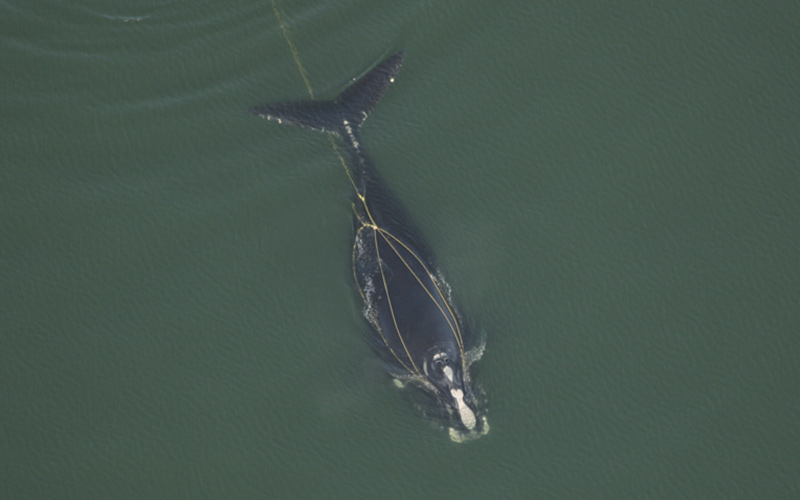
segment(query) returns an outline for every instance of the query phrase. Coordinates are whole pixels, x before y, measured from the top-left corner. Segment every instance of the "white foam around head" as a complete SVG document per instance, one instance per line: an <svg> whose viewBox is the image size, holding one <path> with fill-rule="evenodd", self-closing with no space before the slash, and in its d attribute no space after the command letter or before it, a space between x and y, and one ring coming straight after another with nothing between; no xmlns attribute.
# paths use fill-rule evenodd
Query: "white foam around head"
<svg viewBox="0 0 800 500"><path fill-rule="evenodd" d="M486 416L482 416L481 421L482 421L479 432L469 431L471 432L463 432L458 429L450 427L449 430L449 436L452 441L458 443L464 443L478 438L489 433L489 425Z"/></svg>

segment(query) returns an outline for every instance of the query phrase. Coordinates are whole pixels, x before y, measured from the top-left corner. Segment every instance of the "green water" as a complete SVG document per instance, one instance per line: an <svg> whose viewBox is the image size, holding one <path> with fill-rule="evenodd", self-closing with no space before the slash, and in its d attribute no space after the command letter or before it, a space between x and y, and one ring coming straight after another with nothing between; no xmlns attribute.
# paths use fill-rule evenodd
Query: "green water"
<svg viewBox="0 0 800 500"><path fill-rule="evenodd" d="M245 113L248 105L304 97L306 88L270 1L144 2L0 0L0 357L0 497L10 499L235 498L800 498L800 195L800 11L789 2L637 2L589 5L584 2L277 2L316 96L333 96L354 76L393 50L404 49L406 64L363 130L364 144L433 247L462 309L487 339L487 351L472 375L488 396L489 435L458 445L416 413L381 371L368 347L350 269L351 227L348 182L324 136L261 121Z"/></svg>

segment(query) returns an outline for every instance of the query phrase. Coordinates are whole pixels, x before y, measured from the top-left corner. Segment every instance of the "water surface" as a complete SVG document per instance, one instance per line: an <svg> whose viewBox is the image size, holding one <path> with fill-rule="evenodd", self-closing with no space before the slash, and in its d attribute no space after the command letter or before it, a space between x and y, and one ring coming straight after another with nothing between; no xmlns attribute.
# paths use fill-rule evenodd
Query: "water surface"
<svg viewBox="0 0 800 500"><path fill-rule="evenodd" d="M0 487L4 498L546 498L795 498L799 496L798 358L800 221L798 11L782 3L646 2L628 6L510 1L405 3L277 1L287 29L282 31L270 1L193 2L153 1L122 5L101 0L72 3L8 0L0 3L2 83L0 130L0 369L4 414L0 431ZM393 50L405 49L406 62L395 84L363 128L363 140L382 172L427 235L466 315L487 336L487 349L473 376L489 396L490 434L460 446L416 414L372 360L349 267L351 230L348 183L327 141L317 134L268 124L244 112L251 104L304 97L306 89L284 34L290 36L317 96L334 96L350 79Z"/></svg>

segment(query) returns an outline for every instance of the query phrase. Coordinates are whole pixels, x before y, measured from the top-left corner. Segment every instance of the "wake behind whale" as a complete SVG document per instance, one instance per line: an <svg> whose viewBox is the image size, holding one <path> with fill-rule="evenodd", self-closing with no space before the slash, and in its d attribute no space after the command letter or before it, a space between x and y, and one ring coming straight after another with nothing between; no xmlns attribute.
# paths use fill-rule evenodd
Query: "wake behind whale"
<svg viewBox="0 0 800 500"><path fill-rule="evenodd" d="M470 382L469 367L483 353L483 345L475 345L450 297L450 289L435 267L433 255L401 205L382 180L361 144L358 130L393 82L403 60L403 52L397 52L354 81L332 101L300 101L263 105L250 108L251 113L270 120L330 133L340 138L350 158L352 173L348 172L354 188L353 207L355 230L352 260L354 278L364 305L364 314L371 327L371 344L376 353L384 360L390 374L403 385L407 383L423 389L442 411L448 422L450 437L457 442L484 435L489 429L484 410Z"/></svg>

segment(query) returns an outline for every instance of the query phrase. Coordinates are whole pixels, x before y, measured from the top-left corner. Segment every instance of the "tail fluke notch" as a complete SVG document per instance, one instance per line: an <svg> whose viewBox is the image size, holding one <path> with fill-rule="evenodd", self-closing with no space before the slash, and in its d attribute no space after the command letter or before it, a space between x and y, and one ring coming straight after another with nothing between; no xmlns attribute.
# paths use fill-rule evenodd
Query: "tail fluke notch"
<svg viewBox="0 0 800 500"><path fill-rule="evenodd" d="M393 81L402 64L403 52L397 52L354 81L334 101L298 101L255 106L248 109L251 113L270 120L322 131L341 134L345 121L355 127L360 126L383 96Z"/></svg>

